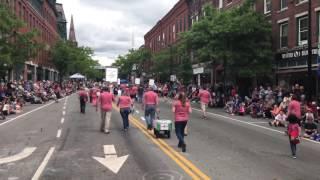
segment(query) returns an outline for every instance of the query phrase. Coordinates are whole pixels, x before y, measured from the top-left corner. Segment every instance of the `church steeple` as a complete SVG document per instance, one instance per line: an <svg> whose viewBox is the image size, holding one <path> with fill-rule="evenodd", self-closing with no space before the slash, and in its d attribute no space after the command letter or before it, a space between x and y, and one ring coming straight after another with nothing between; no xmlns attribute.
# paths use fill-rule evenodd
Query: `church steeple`
<svg viewBox="0 0 320 180"><path fill-rule="evenodd" d="M69 32L69 41L70 41L75 44L77 45L77 42L75 32L74 23L73 18L73 14L71 17L70 29Z"/></svg>

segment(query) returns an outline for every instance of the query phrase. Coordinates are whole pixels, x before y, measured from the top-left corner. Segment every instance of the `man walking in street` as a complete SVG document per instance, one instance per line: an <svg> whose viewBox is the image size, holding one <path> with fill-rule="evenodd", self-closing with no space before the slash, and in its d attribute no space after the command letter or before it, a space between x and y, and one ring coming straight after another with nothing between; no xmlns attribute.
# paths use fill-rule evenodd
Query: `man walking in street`
<svg viewBox="0 0 320 180"><path fill-rule="evenodd" d="M153 121L155 118L156 110L158 103L158 95L153 91L152 87L149 87L146 93L144 94L143 98L143 102L142 107L145 111L145 117L147 125L147 129L150 130L152 130L153 126Z"/></svg>
<svg viewBox="0 0 320 180"><path fill-rule="evenodd" d="M109 128L110 130L110 124L112 112L112 104L115 100L114 96L110 91L109 87L103 87L102 92L99 97L98 102L96 107L96 111L98 111L98 106L100 106L101 114L101 122L100 131L105 133L108 134L110 133Z"/></svg>
<svg viewBox="0 0 320 180"><path fill-rule="evenodd" d="M80 105L80 112L84 114L85 114L86 103L88 100L88 94L85 90L84 87L81 87L79 92L78 95L79 93Z"/></svg>
<svg viewBox="0 0 320 180"><path fill-rule="evenodd" d="M199 95L198 95L200 99L201 109L203 114L202 117L203 119L207 119L206 110L207 107L210 101L211 102L212 100L211 95L209 91L208 92L208 88L202 88L204 89L200 90Z"/></svg>

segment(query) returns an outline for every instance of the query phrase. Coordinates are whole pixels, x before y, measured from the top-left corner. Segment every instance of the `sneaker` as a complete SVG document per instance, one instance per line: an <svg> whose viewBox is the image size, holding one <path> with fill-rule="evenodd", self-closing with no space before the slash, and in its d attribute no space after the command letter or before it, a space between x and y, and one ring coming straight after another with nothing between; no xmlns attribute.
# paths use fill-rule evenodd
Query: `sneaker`
<svg viewBox="0 0 320 180"><path fill-rule="evenodd" d="M298 158L296 156L292 156L293 160L294 159Z"/></svg>
<svg viewBox="0 0 320 180"><path fill-rule="evenodd" d="M178 144L178 148L182 148L182 143L179 142Z"/></svg>
<svg viewBox="0 0 320 180"><path fill-rule="evenodd" d="M182 152L186 152L186 144L182 144L182 148L181 146L182 149Z"/></svg>
<svg viewBox="0 0 320 180"><path fill-rule="evenodd" d="M272 126L272 124L273 123L269 122L269 126Z"/></svg>
<svg viewBox="0 0 320 180"><path fill-rule="evenodd" d="M104 131L105 134L110 134L110 131Z"/></svg>

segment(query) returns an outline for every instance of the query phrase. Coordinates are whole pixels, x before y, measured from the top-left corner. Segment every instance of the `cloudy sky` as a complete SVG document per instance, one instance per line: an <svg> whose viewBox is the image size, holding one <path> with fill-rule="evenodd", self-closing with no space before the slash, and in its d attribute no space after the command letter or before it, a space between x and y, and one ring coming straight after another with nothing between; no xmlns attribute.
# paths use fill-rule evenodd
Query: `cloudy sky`
<svg viewBox="0 0 320 180"><path fill-rule="evenodd" d="M70 22L71 13L74 17L75 29L77 38L79 45L91 47L95 50L95 59L98 59L102 65L110 65L118 55L124 55L132 46L134 44L134 48L137 48L144 44L144 34L148 32L174 5L179 0L57 0L58 3L62 3L67 17L67 21ZM132 39L134 39L134 43L133 43Z"/></svg>

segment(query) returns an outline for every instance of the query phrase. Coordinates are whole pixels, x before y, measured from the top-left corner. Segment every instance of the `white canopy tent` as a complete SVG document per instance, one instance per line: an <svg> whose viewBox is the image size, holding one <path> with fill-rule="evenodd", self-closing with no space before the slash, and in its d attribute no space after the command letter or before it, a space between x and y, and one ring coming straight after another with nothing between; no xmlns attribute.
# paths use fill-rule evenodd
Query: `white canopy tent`
<svg viewBox="0 0 320 180"><path fill-rule="evenodd" d="M75 74L69 77L71 79L85 79L85 76L82 75L78 73Z"/></svg>

